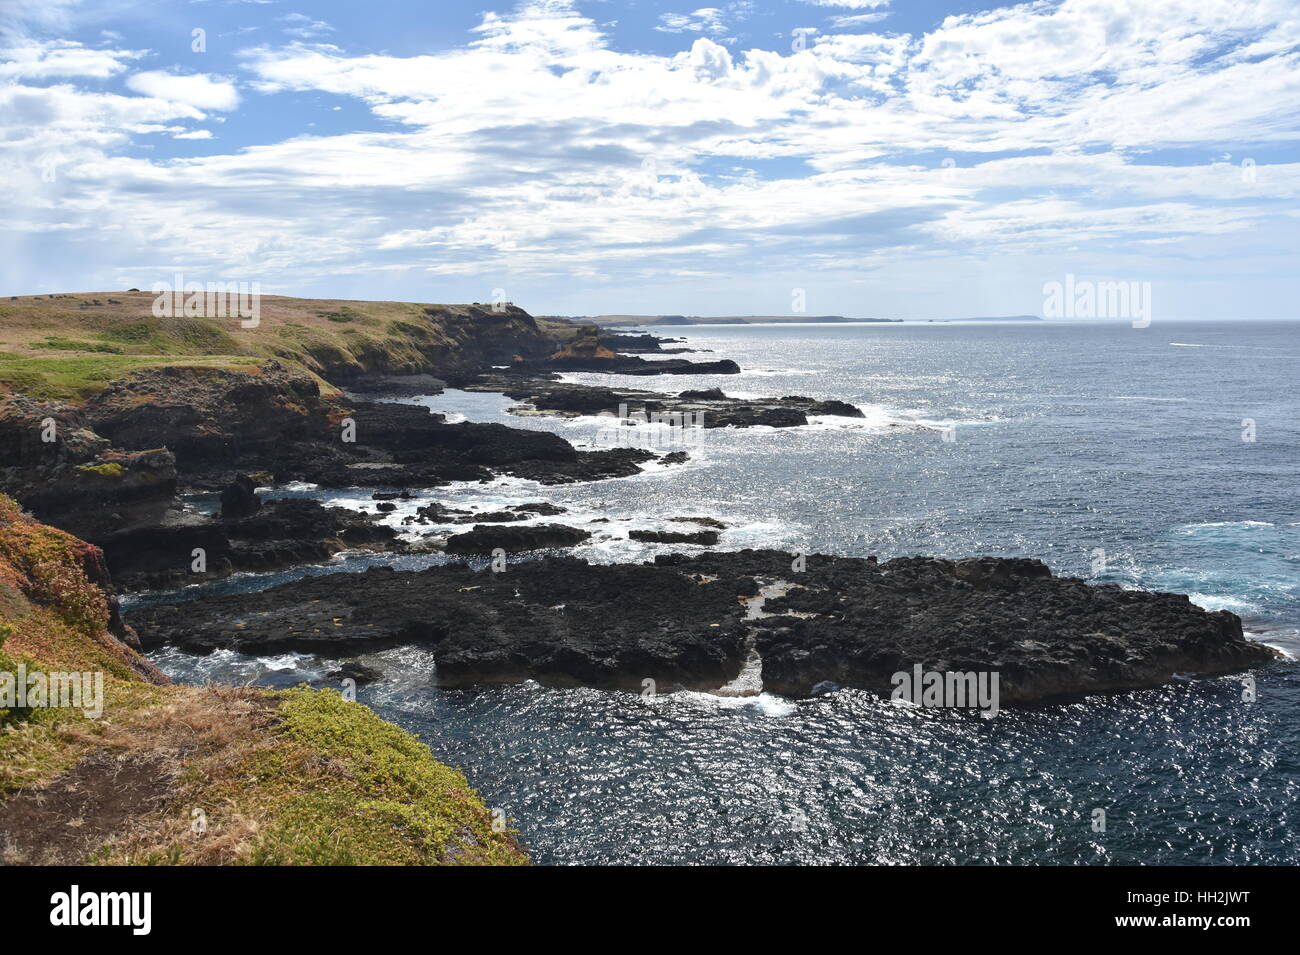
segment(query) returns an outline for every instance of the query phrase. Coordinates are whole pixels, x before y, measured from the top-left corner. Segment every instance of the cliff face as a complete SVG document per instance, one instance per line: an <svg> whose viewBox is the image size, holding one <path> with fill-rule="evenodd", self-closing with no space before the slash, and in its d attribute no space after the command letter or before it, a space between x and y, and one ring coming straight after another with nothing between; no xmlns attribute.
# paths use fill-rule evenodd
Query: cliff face
<svg viewBox="0 0 1300 955"><path fill-rule="evenodd" d="M150 293L102 293L95 295L27 296L0 302L0 492L12 495L41 519L99 543L114 531L166 522L179 480L228 480L236 469L300 471L312 462L350 463L356 455L339 441L339 423L352 411L335 386L361 389L396 380L425 394L439 390L442 380L472 375L489 365L541 357L556 350L556 333L516 306L436 305L262 297L259 319L246 329L240 319L153 315Z"/></svg>
<svg viewBox="0 0 1300 955"><path fill-rule="evenodd" d="M327 440L330 424L343 418L342 407L322 397L319 382L303 372L293 370L275 359L241 371L196 367L173 367L139 370L111 384L84 404L84 418L97 433L119 448L132 451L163 446L173 452L182 471L205 466L233 465L241 456L266 456L281 446L297 442Z"/></svg>
<svg viewBox="0 0 1300 955"><path fill-rule="evenodd" d="M120 620L99 549L26 516L10 498L0 496L0 688L41 679L53 685L55 673L99 679L100 692L69 707L31 696L24 700L0 698L0 864L63 864L522 864L528 861L514 838L457 771L438 762L418 739L334 692L174 686L137 652L136 635Z"/></svg>
<svg viewBox="0 0 1300 955"><path fill-rule="evenodd" d="M175 456L157 441L128 451L114 446L111 441L93 430L82 410L62 402L37 402L21 396L0 394L0 493L10 494L42 519L89 537L106 525L158 520L172 500L176 489Z"/></svg>

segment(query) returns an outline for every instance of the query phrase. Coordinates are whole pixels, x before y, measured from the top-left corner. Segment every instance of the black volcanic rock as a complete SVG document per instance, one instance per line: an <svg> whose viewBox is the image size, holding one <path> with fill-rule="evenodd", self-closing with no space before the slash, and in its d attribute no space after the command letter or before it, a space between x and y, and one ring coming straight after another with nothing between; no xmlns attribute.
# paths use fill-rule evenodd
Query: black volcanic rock
<svg viewBox="0 0 1300 955"><path fill-rule="evenodd" d="M656 455L651 451L635 448L615 448L601 451L579 451L574 461L525 461L503 466L501 470L513 476L537 481L545 485L557 485L615 477L628 477L641 472L640 464L654 459Z"/></svg>
<svg viewBox="0 0 1300 955"><path fill-rule="evenodd" d="M384 678L384 674L378 669L353 660L344 663L338 668L326 674L327 678L336 680L351 679L358 685L372 683Z"/></svg>
<svg viewBox="0 0 1300 955"><path fill-rule="evenodd" d="M542 502L531 502L523 504L510 506L509 510L518 512L538 514L545 516L551 516L566 513L567 509L561 506L555 505L548 502L540 501Z"/></svg>
<svg viewBox="0 0 1300 955"><path fill-rule="evenodd" d="M433 502L417 508L417 514L426 519L438 523L455 523L467 516L471 516L471 511L451 507L438 502Z"/></svg>
<svg viewBox="0 0 1300 955"><path fill-rule="evenodd" d="M528 374L559 371L581 371L643 376L665 374L674 375L740 374L740 368L737 363L729 359L706 362L694 362L684 359L649 361L636 356L603 357L591 355L564 355L543 360L516 363L511 369L511 373Z"/></svg>
<svg viewBox="0 0 1300 955"><path fill-rule="evenodd" d="M367 375L351 379L348 383L349 390L355 392L388 396L424 396L441 394L445 390L446 382L427 374L412 374L408 375Z"/></svg>
<svg viewBox="0 0 1300 955"><path fill-rule="evenodd" d="M523 513L509 510L505 511L483 511L455 519L455 523L505 523L529 520L528 515Z"/></svg>
<svg viewBox="0 0 1300 955"><path fill-rule="evenodd" d="M670 421L689 425L695 423L704 428L767 426L772 427L798 427L808 424L808 415L829 415L858 418L865 417L860 409L846 402L799 396L751 399L731 398L718 388L682 391L675 396L631 388L594 386L554 381L544 377L522 377L517 370L508 374L498 373L483 375L466 387L476 391L499 391L514 399L531 404L536 412L561 415L628 415L630 419L658 415Z"/></svg>
<svg viewBox="0 0 1300 955"><path fill-rule="evenodd" d="M175 455L156 445L144 450L120 450L92 430L84 410L59 402L37 402L19 395L0 393L0 491L13 497L38 518L94 543L122 527L161 521L174 499L177 481Z"/></svg>
<svg viewBox="0 0 1300 955"><path fill-rule="evenodd" d="M500 547L508 553L533 550L574 546L591 537L590 532L563 525L549 524L522 526L476 525L469 532L453 535L447 541L446 550L453 553L486 554Z"/></svg>
<svg viewBox="0 0 1300 955"><path fill-rule="evenodd" d="M683 343L685 339L667 339L649 334L623 334L601 333L598 339L599 346L613 351L627 353L670 353L691 351L692 349L682 347L666 349L662 345Z"/></svg>
<svg viewBox="0 0 1300 955"><path fill-rule="evenodd" d="M271 462L297 443L329 441L333 437L329 417L333 405L321 396L319 385L313 378L271 359L248 372L201 366L167 366L139 370L111 383L85 403L85 414L95 431L123 450L142 450L165 447L175 454L177 470L183 474L224 467L238 467L244 462Z"/></svg>
<svg viewBox="0 0 1300 955"><path fill-rule="evenodd" d="M703 516L677 516L667 519L672 522L685 523L693 523L702 526L720 530L726 529L728 525L721 521L715 518Z"/></svg>
<svg viewBox="0 0 1300 955"><path fill-rule="evenodd" d="M806 410L808 414L860 418L865 417L861 409L849 403L832 399L833 400L813 401Z"/></svg>
<svg viewBox="0 0 1300 955"><path fill-rule="evenodd" d="M709 530L694 532L657 531L653 530L635 529L628 532L629 539L642 542L654 543L677 544L716 545L719 539L719 533L715 530Z"/></svg>
<svg viewBox="0 0 1300 955"><path fill-rule="evenodd" d="M415 642L432 648L440 681L449 685L536 679L547 684L637 688L649 677L662 687L717 688L737 675L751 645L761 654L764 689L795 696L807 695L824 681L882 691L891 689L891 675L921 665L927 670L999 672L1001 703L1026 703L1157 685L1181 673L1226 674L1268 663L1278 656L1269 647L1244 639L1237 616L1202 610L1180 595L1136 592L1054 576L1038 561L979 558L965 561L913 558L889 560L808 556L802 571L793 555L776 550L664 555L647 564L595 565L568 557L513 561L500 573L452 563L413 573L374 568L363 573L308 578L258 593L205 598L181 605L141 607L126 616L147 648L169 643L200 653L226 646L254 654L291 649L340 653ZM768 597L755 618L738 598L757 597L761 585L782 581L790 588L784 597ZM496 533L531 530L508 526L475 528Z"/></svg>
<svg viewBox="0 0 1300 955"><path fill-rule="evenodd" d="M253 515L262 505L255 492L256 485L252 478L245 474L239 474L221 493L221 516L226 519L238 519Z"/></svg>
<svg viewBox="0 0 1300 955"><path fill-rule="evenodd" d="M407 546L397 539L396 530L343 508L329 508L312 499L284 499L267 502L254 514L238 520L211 520L189 516L160 524L128 528L105 537L102 541L105 562L116 586L127 590L173 587L225 576L235 571L267 571L299 563L324 561L342 549L355 547L402 550ZM205 570L194 571L195 549L201 549Z"/></svg>

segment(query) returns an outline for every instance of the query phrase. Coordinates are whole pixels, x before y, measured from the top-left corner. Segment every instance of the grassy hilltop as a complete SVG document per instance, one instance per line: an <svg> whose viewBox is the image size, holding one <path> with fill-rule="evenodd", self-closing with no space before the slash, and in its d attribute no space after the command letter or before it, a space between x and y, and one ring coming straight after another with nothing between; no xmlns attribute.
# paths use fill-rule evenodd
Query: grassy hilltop
<svg viewBox="0 0 1300 955"><path fill-rule="evenodd" d="M511 345L535 346L568 334L561 323L538 323L514 305L499 313L486 306L309 299L262 295L258 326L245 329L237 317L154 317L152 292L95 292L0 298L0 387L40 399L81 400L136 369L164 365L205 365L237 370L273 357L301 367L329 384L366 372L391 374L446 373L484 358L484 347L508 352Z"/></svg>

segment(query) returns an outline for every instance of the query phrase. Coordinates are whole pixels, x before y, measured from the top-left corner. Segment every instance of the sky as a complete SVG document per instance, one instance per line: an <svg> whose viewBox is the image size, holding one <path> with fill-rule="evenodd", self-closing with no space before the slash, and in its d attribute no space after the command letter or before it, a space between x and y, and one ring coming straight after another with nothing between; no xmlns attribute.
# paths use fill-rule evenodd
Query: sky
<svg viewBox="0 0 1300 955"><path fill-rule="evenodd" d="M671 313L714 315L806 313L913 319L1042 313L1048 282L1148 282L1154 319L1300 318L1300 5L1293 0L1054 0L1002 6L956 0L735 0L713 8L669 0L94 0L0 0L0 294L119 290L173 280L260 282L263 293L432 302L511 300L536 314Z"/></svg>

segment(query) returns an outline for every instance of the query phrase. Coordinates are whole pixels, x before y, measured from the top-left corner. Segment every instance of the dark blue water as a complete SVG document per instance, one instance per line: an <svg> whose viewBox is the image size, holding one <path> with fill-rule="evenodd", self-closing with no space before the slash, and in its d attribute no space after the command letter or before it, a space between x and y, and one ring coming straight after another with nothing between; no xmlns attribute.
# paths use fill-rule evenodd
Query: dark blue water
<svg viewBox="0 0 1300 955"><path fill-rule="evenodd" d="M581 554L593 560L643 559L661 549L626 540L630 528L665 526L671 516L705 514L728 521L724 547L768 546L846 554L1019 555L1041 557L1059 572L1191 594L1197 603L1240 613L1250 633L1293 654L1300 652L1300 522L1296 493L1300 454L1300 325L1264 323L1156 324L1144 329L1105 324L736 326L660 330L740 363L744 375L624 380L634 387L667 390L719 386L731 394L837 396L863 407L865 420L826 418L811 429L708 430L689 464L623 480L545 489L517 480L436 490L393 515L393 521L430 499L491 506L546 498L570 507L569 523L611 517ZM491 804L506 810L538 862L933 863L1297 863L1296 802L1300 787L1300 675L1291 661L1256 672L1258 700L1244 702L1240 677L1198 681L1069 705L1006 711L993 720L901 708L851 689L808 701L678 694L647 701L629 694L523 686L469 691L440 691L428 655L410 648L373 656L390 678L361 693L380 713L421 734L440 758L462 767ZM177 677L286 684L322 677L330 662L293 654L261 661L222 653L200 660L169 651L155 658ZM424 402L450 413L557 431L577 443L598 441L600 421L511 417L506 398L452 392ZM215 590L248 590L301 572L222 582ZM358 569L377 560L355 555L310 572ZM329 494L326 500L366 507L369 493ZM430 558L379 558L416 567ZM1106 812L1106 831L1093 831L1098 808Z"/></svg>

